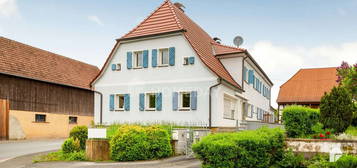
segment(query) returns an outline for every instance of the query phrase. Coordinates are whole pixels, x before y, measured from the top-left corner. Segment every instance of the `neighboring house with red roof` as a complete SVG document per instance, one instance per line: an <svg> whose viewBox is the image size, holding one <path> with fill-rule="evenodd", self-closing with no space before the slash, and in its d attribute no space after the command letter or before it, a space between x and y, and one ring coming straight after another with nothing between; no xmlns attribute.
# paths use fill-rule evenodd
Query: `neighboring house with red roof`
<svg viewBox="0 0 357 168"><path fill-rule="evenodd" d="M242 127L247 120L256 121L262 121L264 114L272 113L270 109L270 91L273 84L268 77L246 49L223 45L214 40L198 25L185 15L184 11L168 0L166 0L162 5L130 32L119 38L97 78L92 83L92 88L103 96L101 101L99 94L96 98L95 123L142 122L146 123L159 122L170 122L178 124L204 125L211 127L225 127L234 128L238 126ZM102 109L99 105L102 100Z"/></svg>
<svg viewBox="0 0 357 168"><path fill-rule="evenodd" d="M100 71L97 67L56 54L2 37L0 37L0 130L0 134L11 139L34 138L52 138L67 137L70 130L73 126L80 125L89 125L93 119L94 109L94 94L90 87L90 83Z"/></svg>
<svg viewBox="0 0 357 168"><path fill-rule="evenodd" d="M333 87L338 85L337 80L337 72L336 67L331 67L329 68L321 68L301 69L286 82L280 86L279 94L277 100L278 105L278 109L281 113L281 110L286 106L294 104L308 106L314 108L318 108L320 104L321 97L323 96L325 92L329 92Z"/></svg>

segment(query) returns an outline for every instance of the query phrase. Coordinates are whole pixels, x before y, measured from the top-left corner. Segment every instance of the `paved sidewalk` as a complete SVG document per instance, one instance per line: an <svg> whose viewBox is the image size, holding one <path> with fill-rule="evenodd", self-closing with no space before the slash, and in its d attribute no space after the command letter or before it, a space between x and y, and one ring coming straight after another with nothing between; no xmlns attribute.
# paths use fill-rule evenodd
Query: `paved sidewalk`
<svg viewBox="0 0 357 168"><path fill-rule="evenodd" d="M25 155L31 154L48 151L60 149L61 144L63 143L64 139L48 139L44 140L28 140L8 141L0 141L0 163L5 161L9 159Z"/></svg>

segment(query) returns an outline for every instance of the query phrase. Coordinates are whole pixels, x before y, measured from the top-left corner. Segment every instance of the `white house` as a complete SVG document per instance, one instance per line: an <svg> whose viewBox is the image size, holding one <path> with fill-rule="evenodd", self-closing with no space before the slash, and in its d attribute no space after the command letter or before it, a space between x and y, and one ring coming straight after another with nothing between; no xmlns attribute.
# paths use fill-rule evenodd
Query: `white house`
<svg viewBox="0 0 357 168"><path fill-rule="evenodd" d="M213 128L218 127L234 128L247 120L263 120L263 113L270 113L270 90L273 84L248 52L244 49L222 45L214 40L185 14L183 10L176 5L167 0L135 28L119 39L114 47L100 73L92 83L92 88L96 91L95 102L95 122L104 124L125 122L134 123L170 122L180 124L202 124Z"/></svg>

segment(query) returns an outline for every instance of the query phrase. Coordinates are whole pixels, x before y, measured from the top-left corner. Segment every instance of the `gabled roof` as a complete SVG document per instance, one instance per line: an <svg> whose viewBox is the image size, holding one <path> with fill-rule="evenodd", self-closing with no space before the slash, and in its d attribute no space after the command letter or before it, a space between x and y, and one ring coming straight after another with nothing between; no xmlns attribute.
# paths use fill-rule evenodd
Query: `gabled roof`
<svg viewBox="0 0 357 168"><path fill-rule="evenodd" d="M213 49L216 42L198 25L185 15L183 11L177 7L168 0L166 0L163 4L142 22L136 27L128 33L122 37L118 39L116 46L118 45L119 41L123 40L143 37L181 31L190 44L204 64L213 72L219 77L232 85L237 88L241 89L241 86L237 83L219 60L219 59L215 57ZM107 66L109 60L113 53L114 49L102 69Z"/></svg>
<svg viewBox="0 0 357 168"><path fill-rule="evenodd" d="M70 86L87 89L90 89L90 83L93 79L99 72L99 69L95 66L91 65L78 61L59 55L40 49L18 42L5 38L0 36L0 73L22 77L53 83Z"/></svg>
<svg viewBox="0 0 357 168"><path fill-rule="evenodd" d="M323 96L325 92L329 92L333 87L338 85L337 80L336 70L336 66L331 68L326 68L304 69L300 69L296 74L280 87L279 94L277 100L278 103L288 103L307 102L305 103L312 102L320 102L321 97Z"/></svg>

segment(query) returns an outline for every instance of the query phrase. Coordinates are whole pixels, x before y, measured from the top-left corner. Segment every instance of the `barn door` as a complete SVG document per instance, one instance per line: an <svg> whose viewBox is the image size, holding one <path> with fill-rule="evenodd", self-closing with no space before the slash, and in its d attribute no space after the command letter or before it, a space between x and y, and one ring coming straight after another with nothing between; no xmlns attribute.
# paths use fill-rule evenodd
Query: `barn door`
<svg viewBox="0 0 357 168"><path fill-rule="evenodd" d="M4 139L8 139L9 131L9 104L8 100L6 100L0 99L0 140Z"/></svg>

